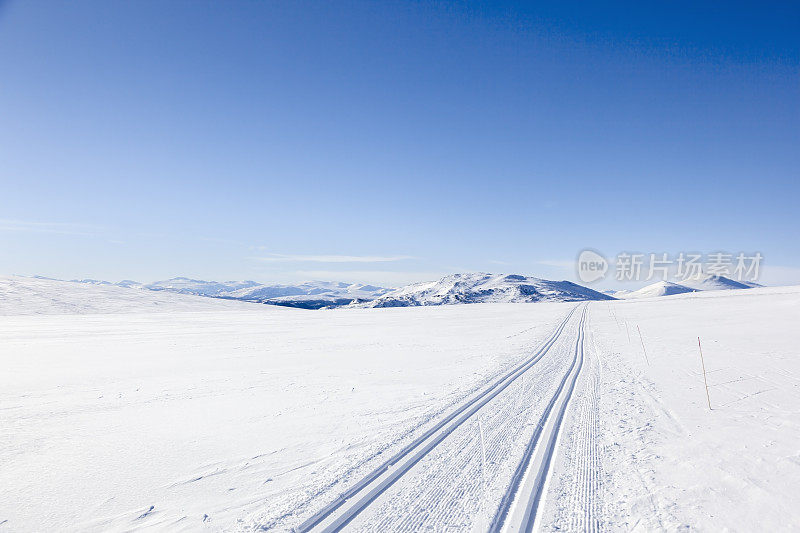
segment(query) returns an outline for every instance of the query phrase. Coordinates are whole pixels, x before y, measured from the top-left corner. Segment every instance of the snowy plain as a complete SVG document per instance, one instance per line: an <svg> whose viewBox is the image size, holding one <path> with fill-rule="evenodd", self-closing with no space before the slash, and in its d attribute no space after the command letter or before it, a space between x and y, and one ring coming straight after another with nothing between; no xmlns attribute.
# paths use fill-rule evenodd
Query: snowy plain
<svg viewBox="0 0 800 533"><path fill-rule="evenodd" d="M0 400L0 531L80 530L286 530L294 527L375 466L376 457L396 449L536 350L577 304L572 303L496 304L378 309L303 310L128 289L6 277L0 281L0 362L4 368ZM800 287L690 293L666 297L590 303L586 314L585 361L567 408L545 494L540 530L611 530L790 531L800 527L795 495L800 494L800 333ZM572 338L540 364L542 376L560 373ZM713 410L708 411L696 337L702 340ZM421 472L412 472L396 492L413 490ZM368 515L355 529L374 530ZM574 318L564 335L579 331Z"/></svg>
<svg viewBox="0 0 800 533"><path fill-rule="evenodd" d="M124 530L139 527L227 530L282 523L281 514L315 503L312 496L369 452L392 444L408 431L436 415L516 359L549 331L571 306L557 303L547 307L491 305L407 309L312 311L163 293L141 292L147 298L135 305L119 305L116 299L132 290L16 278L14 294L26 292L19 285L35 284L33 290L59 295L54 309L46 296L22 308L23 315L0 317L4 385L0 394L0 457L0 522L8 531L65 530ZM175 311L165 312L163 300L174 299ZM85 299L85 308L60 304ZM153 313L150 298L159 298L158 313ZM187 302L195 302L199 311L188 311Z"/></svg>
<svg viewBox="0 0 800 533"><path fill-rule="evenodd" d="M800 508L796 505L800 489L800 330L800 287L768 287L751 289L698 292L665 297L598 303L593 314L594 345L602 361L599 394L600 437L606 484L602 497L612 529L648 531L659 530L740 531L795 531L800 529ZM712 410L707 405L698 337L702 346Z"/></svg>

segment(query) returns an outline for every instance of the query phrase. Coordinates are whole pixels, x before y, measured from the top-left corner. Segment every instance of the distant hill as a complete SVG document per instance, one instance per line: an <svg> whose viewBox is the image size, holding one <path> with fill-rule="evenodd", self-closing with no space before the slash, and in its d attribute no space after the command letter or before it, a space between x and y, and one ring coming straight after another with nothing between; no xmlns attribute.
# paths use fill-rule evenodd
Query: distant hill
<svg viewBox="0 0 800 533"><path fill-rule="evenodd" d="M205 296L221 296L237 290L255 287L259 285L256 281L230 281L222 282L198 280L182 277L176 277L168 280L160 281L142 285L142 287L151 290L165 290L185 294L191 294Z"/></svg>
<svg viewBox="0 0 800 533"><path fill-rule="evenodd" d="M717 276L705 274L701 274L688 278L679 280L680 285L696 290L720 290L743 289L751 288L759 284L746 283L733 280L723 276Z"/></svg>
<svg viewBox="0 0 800 533"><path fill-rule="evenodd" d="M390 291L391 289L365 284L322 281L312 281L295 284L263 284L253 281L227 281L223 282L200 280L183 277L178 277L150 283L143 283L127 280L116 283L91 279L70 280L73 282L92 285L113 286L219 298L285 306L314 309L347 305L355 301L370 300Z"/></svg>
<svg viewBox="0 0 800 533"><path fill-rule="evenodd" d="M357 301L371 300L390 291L391 289L365 284L337 282L314 281L291 285L260 285L241 289L227 293L222 297L261 303L313 309L342 306Z"/></svg>
<svg viewBox="0 0 800 533"><path fill-rule="evenodd" d="M638 290L617 295L617 298L630 299L665 296L690 292L694 292L695 289L690 288L683 285L666 281L659 281L659 282L649 285Z"/></svg>
<svg viewBox="0 0 800 533"><path fill-rule="evenodd" d="M436 281L412 284L398 289L391 289L367 284L323 281L311 281L294 284L265 284L249 280L217 282L180 277L148 283L125 280L115 283L93 279L75 279L70 281L87 285L158 291L309 309L349 306L354 307L398 307L492 302L523 302L631 299L666 296L696 291L743 289L762 286L756 283L736 281L722 276L700 275L678 282L661 281L635 291L620 290L600 292L568 281L554 281L514 274L462 273L446 276ZM38 275L33 279L49 280Z"/></svg>
<svg viewBox="0 0 800 533"><path fill-rule="evenodd" d="M155 291L141 290L95 280L83 280L79 282L64 281L41 277L0 276L0 316L19 315L67 315L82 314L147 313L161 313L199 311L223 311L227 309L240 309L250 307L246 303L219 300L187 294L180 294L167 291Z"/></svg>
<svg viewBox="0 0 800 533"><path fill-rule="evenodd" d="M582 301L587 300L613 300L613 297L568 281L553 281L513 274L464 273L445 276L437 281L413 284L387 293L370 301L353 303L353 307L398 307L496 302Z"/></svg>
<svg viewBox="0 0 800 533"><path fill-rule="evenodd" d="M628 299L632 299L665 296L700 291L728 290L747 289L757 287L762 287L762 285L752 282L739 282L723 276L717 276L701 274L682 280L678 283L666 281L660 281L632 292L626 292L620 291L614 294L617 298Z"/></svg>

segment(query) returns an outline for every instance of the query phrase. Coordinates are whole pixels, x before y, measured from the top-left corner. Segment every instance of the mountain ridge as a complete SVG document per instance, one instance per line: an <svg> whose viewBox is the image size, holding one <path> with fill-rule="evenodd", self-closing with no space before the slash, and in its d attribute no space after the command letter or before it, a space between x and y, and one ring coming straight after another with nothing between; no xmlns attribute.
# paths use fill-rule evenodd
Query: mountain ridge
<svg viewBox="0 0 800 533"><path fill-rule="evenodd" d="M634 291L618 291L615 296L621 299L631 299L668 296L692 292L702 292L720 290L738 290L762 287L759 283L737 281L726 277L706 274L701 274L681 279L675 282L667 281L659 281Z"/></svg>
<svg viewBox="0 0 800 533"><path fill-rule="evenodd" d="M339 307L360 299L371 299L390 291L391 289L368 284L327 281L310 281L294 284L267 284L250 280L217 282L179 276L165 280L143 283L130 280L124 280L116 283L93 279L74 279L69 281L77 283L108 286L116 286L134 289L161 291L266 304L315 309L326 307ZM51 279L41 276L34 276L40 279Z"/></svg>
<svg viewBox="0 0 800 533"><path fill-rule="evenodd" d="M89 278L68 280L77 283L177 293L274 305L314 309L340 307L405 307L410 306L497 302L577 301L592 300L631 299L666 296L698 291L744 289L762 286L756 283L736 281L726 277L704 274L676 281L660 281L634 291L599 291L568 281L555 281L516 274L497 274L476 272L451 274L434 281L416 283L393 289L368 284L331 281L308 281L292 284L269 284L250 280L234 281L209 281L180 276L164 280L147 283L125 280L116 283ZM40 279L53 279L42 276L33 276Z"/></svg>
<svg viewBox="0 0 800 533"><path fill-rule="evenodd" d="M398 307L424 305L442 305L489 302L519 302L609 300L613 297L569 281L553 281L516 274L459 273L445 276L439 280L412 284L395 289L391 289L368 284L327 281L311 281L294 284L266 284L249 280L220 282L194 279L181 276L149 283L143 283L127 280L116 283L92 279L69 280L78 283L115 286L144 290L163 291L240 301L312 309L343 307Z"/></svg>
<svg viewBox="0 0 800 533"><path fill-rule="evenodd" d="M372 308L379 307L401 307L498 302L511 303L555 301L613 300L613 297L568 281L554 281L515 274L492 274L480 272L452 274L435 281L412 284L390 292L367 302L354 302L350 307Z"/></svg>

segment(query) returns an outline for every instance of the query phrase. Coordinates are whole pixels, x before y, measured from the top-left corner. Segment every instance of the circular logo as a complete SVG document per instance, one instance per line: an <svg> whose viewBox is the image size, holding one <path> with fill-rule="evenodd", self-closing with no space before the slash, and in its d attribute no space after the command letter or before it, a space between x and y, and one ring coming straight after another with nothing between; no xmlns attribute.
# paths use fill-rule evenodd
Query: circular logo
<svg viewBox="0 0 800 533"><path fill-rule="evenodd" d="M578 276L581 281L585 283L590 283L604 278L608 270L608 261L600 254L592 250L587 249L582 251L578 257L577 266Z"/></svg>

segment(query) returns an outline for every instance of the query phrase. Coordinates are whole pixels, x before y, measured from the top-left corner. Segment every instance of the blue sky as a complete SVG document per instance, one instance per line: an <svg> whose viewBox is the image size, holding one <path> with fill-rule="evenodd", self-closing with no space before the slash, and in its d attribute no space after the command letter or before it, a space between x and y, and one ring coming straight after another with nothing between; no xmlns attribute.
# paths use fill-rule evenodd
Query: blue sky
<svg viewBox="0 0 800 533"><path fill-rule="evenodd" d="M313 278L355 280L395 285L456 271L481 270L574 279L569 263L586 246L605 252L761 251L775 283L800 282L798 199L800 195L800 7L794 3L604 3L529 5L493 2L21 2L0 2L0 273L150 281L180 275L204 278L285 281Z"/></svg>

